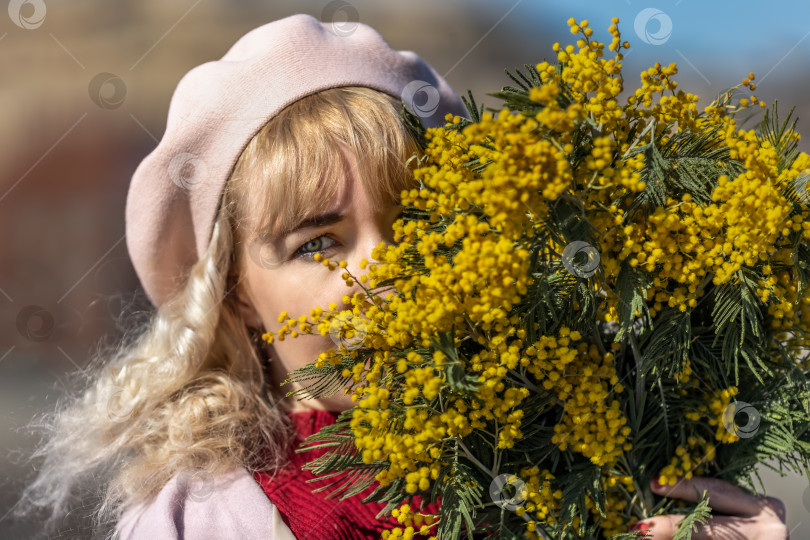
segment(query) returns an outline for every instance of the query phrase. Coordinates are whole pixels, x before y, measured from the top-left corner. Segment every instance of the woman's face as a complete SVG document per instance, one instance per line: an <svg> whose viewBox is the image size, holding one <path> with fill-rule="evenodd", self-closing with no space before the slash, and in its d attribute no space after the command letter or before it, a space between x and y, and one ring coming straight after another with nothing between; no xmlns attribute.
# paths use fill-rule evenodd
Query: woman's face
<svg viewBox="0 0 810 540"><path fill-rule="evenodd" d="M275 335L282 325L278 321L279 314L285 310L291 318L308 315L318 305L327 311L330 303L337 304L338 310L351 308L343 303L342 298L362 289L358 283L349 288L342 278L343 269L330 270L312 258L318 252L336 263L345 260L351 273L358 278L363 272L360 268L361 259L371 260L371 252L380 242L393 243L393 225L402 210L402 206L390 205L384 208L373 207L363 188L353 156L347 151L351 165L339 187L336 198L318 216L334 216L322 225L306 226L284 236L277 236L267 245L260 246L266 257L245 257L245 279L239 285L239 304L246 323L253 326L261 325ZM270 353L272 384L278 385L287 378L288 373L317 359L320 353L337 347L330 334L322 337L314 326L315 335L286 336L285 340L266 345ZM292 410L321 409L337 411L349 408L356 404L346 395L341 393L329 398L296 400L287 397L285 405ZM286 385L282 388L285 393L301 386ZM262 264L266 258L272 259L272 264Z"/></svg>

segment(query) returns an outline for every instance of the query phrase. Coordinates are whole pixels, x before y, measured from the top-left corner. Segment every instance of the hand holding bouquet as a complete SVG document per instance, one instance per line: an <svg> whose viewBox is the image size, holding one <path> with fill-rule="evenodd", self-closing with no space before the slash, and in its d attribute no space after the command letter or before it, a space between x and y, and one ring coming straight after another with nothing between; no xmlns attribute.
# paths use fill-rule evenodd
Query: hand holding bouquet
<svg viewBox="0 0 810 540"><path fill-rule="evenodd" d="M291 377L312 382L304 393L316 397L347 389L359 404L311 439L311 446L331 449L309 465L338 495L350 496L376 484L371 500L385 502L403 527L385 535L391 538L422 534L446 539L493 533L501 537L590 538L620 535L640 519L663 514L683 514L679 533L684 539L711 516L715 502L696 495L691 504L658 496L648 487L652 478L669 487L694 476L711 476L754 489L755 466L768 461L809 478L808 364L803 354L810 315L810 226L806 183L810 176L810 155L798 152L795 123L778 121L774 108L756 129L742 130L734 119L739 111L766 106L750 93L756 89L753 73L699 112L696 96L677 88L675 64L654 66L641 74L641 87L621 105L623 43L614 18L609 46L593 40L589 24L569 20L577 45L554 45L557 63L542 62L510 76L515 83L492 95L504 101L500 111L484 112L470 95L466 103L472 119L450 118L444 127L424 130L413 113L402 113L423 149L413 169L419 187L402 193L403 216L395 225L397 245L376 248L366 276L343 275L348 285L361 282L365 291L343 299L353 310L314 309L309 320L292 318L272 340L314 331L335 336L337 347ZM420 502L440 502L440 514L424 515L413 502L418 494ZM347 266L323 260L331 271Z"/></svg>

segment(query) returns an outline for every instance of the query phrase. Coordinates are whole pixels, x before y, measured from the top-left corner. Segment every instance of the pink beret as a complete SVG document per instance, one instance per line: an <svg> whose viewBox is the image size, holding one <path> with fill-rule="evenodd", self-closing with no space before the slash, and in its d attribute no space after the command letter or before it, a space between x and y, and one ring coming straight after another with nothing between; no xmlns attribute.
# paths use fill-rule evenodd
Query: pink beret
<svg viewBox="0 0 810 540"><path fill-rule="evenodd" d="M240 38L220 60L208 62L191 69L179 82L170 102L165 133L157 146L137 167L128 190L125 214L127 247L136 272L150 300L158 307L184 286L187 273L208 247L223 187L244 147L263 126L284 108L302 97L333 87L358 86L373 88L400 99L427 127L442 125L446 113L467 117L466 108L447 82L414 52L393 50L377 31L359 22L346 32L306 14L298 14L257 27ZM420 92L428 98L413 99Z"/></svg>

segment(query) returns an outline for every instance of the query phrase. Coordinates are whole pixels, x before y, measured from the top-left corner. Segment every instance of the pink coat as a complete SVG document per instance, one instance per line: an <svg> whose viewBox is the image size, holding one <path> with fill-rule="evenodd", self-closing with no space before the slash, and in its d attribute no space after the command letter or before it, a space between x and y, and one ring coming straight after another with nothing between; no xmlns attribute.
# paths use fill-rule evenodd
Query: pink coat
<svg viewBox="0 0 810 540"><path fill-rule="evenodd" d="M180 476L175 476L165 485L152 502L131 509L124 513L115 530L120 540L152 540L156 539L215 540L237 539L242 540L296 540L294 535L283 521L277 508L269 499L263 489L246 469L239 467L215 478L210 493L207 485L199 494L189 489L189 483Z"/></svg>

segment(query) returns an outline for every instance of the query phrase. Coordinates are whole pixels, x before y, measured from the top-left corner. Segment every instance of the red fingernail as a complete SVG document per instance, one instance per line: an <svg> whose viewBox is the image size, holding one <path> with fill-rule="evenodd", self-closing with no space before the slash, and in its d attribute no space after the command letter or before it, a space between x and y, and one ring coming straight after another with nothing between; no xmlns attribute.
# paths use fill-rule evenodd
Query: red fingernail
<svg viewBox="0 0 810 540"><path fill-rule="evenodd" d="M633 531L647 531L652 529L652 525L651 524L643 523L640 522L635 524L628 530Z"/></svg>

